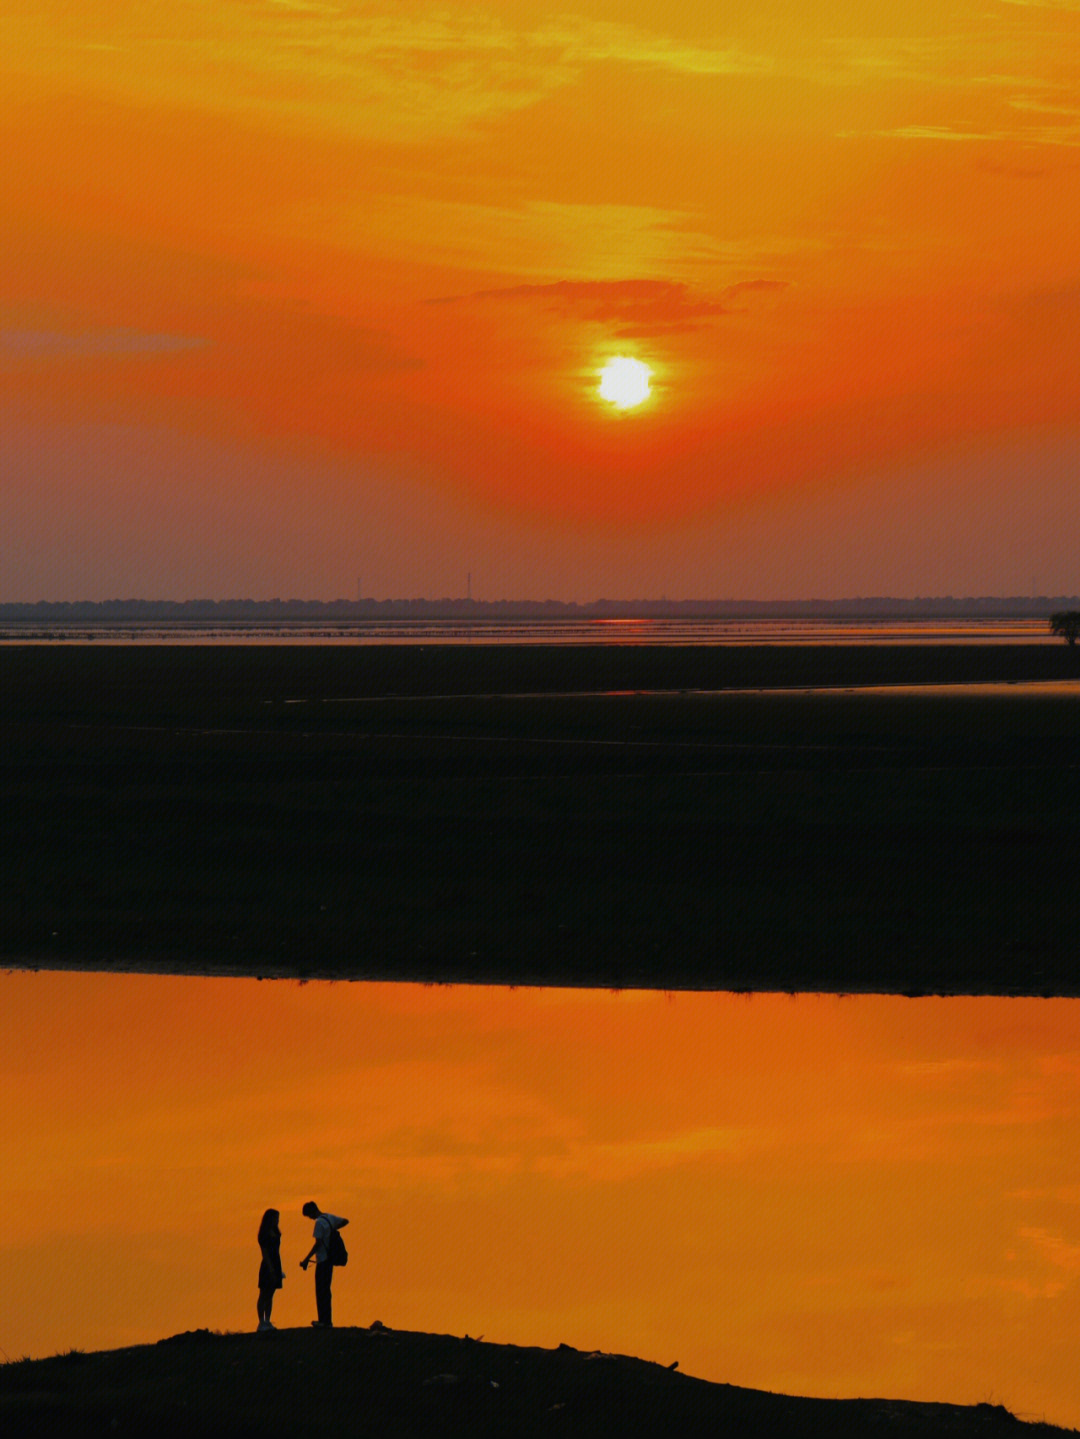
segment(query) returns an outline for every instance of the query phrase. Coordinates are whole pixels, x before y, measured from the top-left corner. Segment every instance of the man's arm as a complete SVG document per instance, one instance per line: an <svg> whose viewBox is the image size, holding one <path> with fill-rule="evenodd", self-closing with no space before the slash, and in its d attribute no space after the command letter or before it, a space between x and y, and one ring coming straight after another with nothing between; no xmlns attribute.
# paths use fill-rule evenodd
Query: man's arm
<svg viewBox="0 0 1080 1439"><path fill-rule="evenodd" d="M329 1231L332 1226L324 1214L320 1214L315 1224L314 1237L314 1243L308 1254L301 1263L301 1267L306 1270L309 1262L316 1255L321 1238L325 1244L328 1238ZM320 1225L323 1225L322 1235L320 1235Z"/></svg>

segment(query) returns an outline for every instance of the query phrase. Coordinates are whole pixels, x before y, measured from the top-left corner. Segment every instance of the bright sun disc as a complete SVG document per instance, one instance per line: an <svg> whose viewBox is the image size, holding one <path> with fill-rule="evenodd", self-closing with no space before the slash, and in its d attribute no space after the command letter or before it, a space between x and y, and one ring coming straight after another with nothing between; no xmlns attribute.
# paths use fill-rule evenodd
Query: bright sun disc
<svg viewBox="0 0 1080 1439"><path fill-rule="evenodd" d="M652 372L647 365L633 358L618 356L610 361L601 372L599 391L601 397L621 409L635 406L647 399L650 393L649 380Z"/></svg>

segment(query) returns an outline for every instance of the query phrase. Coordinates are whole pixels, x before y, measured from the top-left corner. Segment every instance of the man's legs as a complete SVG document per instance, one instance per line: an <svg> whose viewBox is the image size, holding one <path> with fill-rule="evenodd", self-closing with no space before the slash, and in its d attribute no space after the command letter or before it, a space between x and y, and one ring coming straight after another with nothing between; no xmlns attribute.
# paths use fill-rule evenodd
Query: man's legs
<svg viewBox="0 0 1080 1439"><path fill-rule="evenodd" d="M318 1321L322 1326L332 1327L332 1297L331 1290L333 1267L327 1260L316 1264L315 1285Z"/></svg>

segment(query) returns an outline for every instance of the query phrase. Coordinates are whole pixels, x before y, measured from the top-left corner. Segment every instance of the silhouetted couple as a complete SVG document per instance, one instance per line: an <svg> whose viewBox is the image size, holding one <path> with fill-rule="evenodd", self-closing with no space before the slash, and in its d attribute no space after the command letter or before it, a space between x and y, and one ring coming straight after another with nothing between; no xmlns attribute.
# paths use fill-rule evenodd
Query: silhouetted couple
<svg viewBox="0 0 1080 1439"><path fill-rule="evenodd" d="M335 1264L344 1264L348 1258L337 1232L349 1223L347 1219L324 1212L312 1201L305 1204L301 1213L314 1220L314 1245L300 1265L305 1271L313 1257L316 1263L315 1286L318 1319L313 1322L313 1327L332 1328L332 1280ZM273 1300L277 1290L282 1287L284 1277L280 1254L279 1210L267 1209L261 1221L258 1236L261 1258L259 1274L258 1329L262 1333L274 1329L271 1319Z"/></svg>
<svg viewBox="0 0 1080 1439"><path fill-rule="evenodd" d="M316 1202L310 1201L303 1206L302 1214L315 1221L313 1234L314 1244L300 1266L306 1270L313 1256L316 1264L315 1283L317 1318L312 1327L333 1328L331 1286L335 1264L344 1264L347 1259L338 1231L349 1223L347 1219L320 1210Z"/></svg>

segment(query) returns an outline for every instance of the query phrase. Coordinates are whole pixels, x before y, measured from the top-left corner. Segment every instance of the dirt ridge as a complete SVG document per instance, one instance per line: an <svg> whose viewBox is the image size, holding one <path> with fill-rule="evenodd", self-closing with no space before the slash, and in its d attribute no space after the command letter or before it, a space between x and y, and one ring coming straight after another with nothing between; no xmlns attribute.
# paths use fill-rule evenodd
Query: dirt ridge
<svg viewBox="0 0 1080 1439"><path fill-rule="evenodd" d="M836 1439L888 1435L895 1439L953 1436L957 1439L1057 1435L1072 1431L1021 1421L999 1405L984 1403L968 1406L882 1399L799 1398L704 1381L681 1373L676 1360L666 1364L563 1345L555 1349L489 1343L480 1338L395 1331L377 1323L370 1328L300 1329L248 1334L193 1331L135 1348L25 1360L0 1366L0 1428L9 1439L60 1433L75 1439L116 1434L161 1439L193 1434L202 1439L278 1439L301 1433L320 1439L463 1436L485 1439L542 1436L641 1438L764 1435L780 1439L827 1434Z"/></svg>

